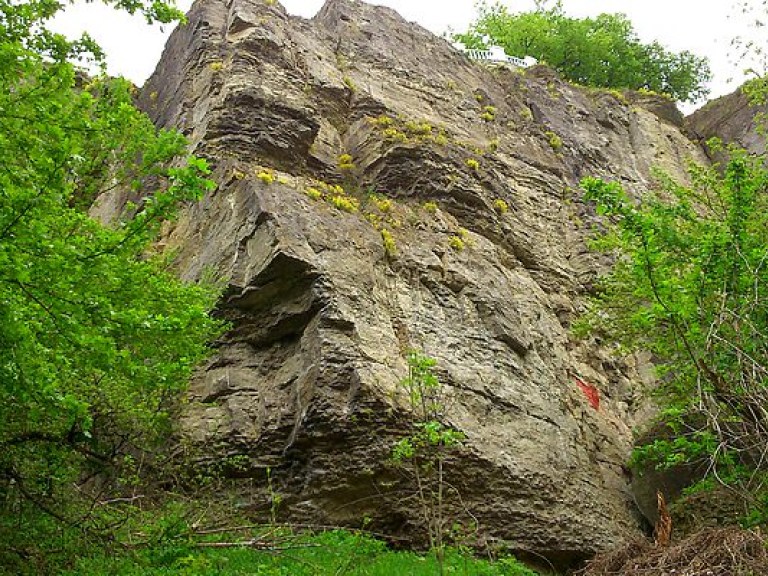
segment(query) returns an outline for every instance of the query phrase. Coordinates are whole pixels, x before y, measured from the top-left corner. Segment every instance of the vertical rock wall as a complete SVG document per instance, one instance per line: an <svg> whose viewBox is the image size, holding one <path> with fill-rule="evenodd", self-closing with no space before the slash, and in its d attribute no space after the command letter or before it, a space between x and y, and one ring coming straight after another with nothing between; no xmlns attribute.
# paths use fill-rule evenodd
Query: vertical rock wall
<svg viewBox="0 0 768 576"><path fill-rule="evenodd" d="M406 375L405 352L415 347L436 358L448 398L445 421L467 434L466 447L448 463L449 481L462 500L451 498L452 513L472 512L484 535L563 563L614 545L641 530L623 465L630 450L633 426L644 417L642 395L652 379L648 367L637 359L620 360L598 342L578 343L568 333L582 297L593 288L600 262L584 246L596 217L582 201L577 181L588 174L619 180L638 194L652 185L651 170L656 165L682 179L687 160L705 161L699 148L682 135L673 106L639 99L633 104L608 92L588 91L562 82L547 69L491 69L471 62L445 42L387 9L351 0L331 0L312 21L289 17L277 3L254 0L197 0L189 15L189 24L173 33L157 70L142 91L141 104L160 125L179 127L213 164L220 188L198 205L190 207L164 240L177 252L180 274L191 279L213 272L229 284L220 310L234 323L211 362L197 375L181 426L188 439L208 460L245 456L243 491L263 489L265 467L271 467L288 516L305 521L358 525L368 517L375 529L392 534L419 534L420 518L401 478L386 462L393 443L410 429L407 402L397 383ZM596 411L575 382L577 375L599 389L600 407ZM339 184L360 209L349 213L335 206ZM105 198L101 214L119 209L119 198ZM389 231L397 247L385 249L381 229ZM353 167L339 168L341 154L351 154Z"/></svg>

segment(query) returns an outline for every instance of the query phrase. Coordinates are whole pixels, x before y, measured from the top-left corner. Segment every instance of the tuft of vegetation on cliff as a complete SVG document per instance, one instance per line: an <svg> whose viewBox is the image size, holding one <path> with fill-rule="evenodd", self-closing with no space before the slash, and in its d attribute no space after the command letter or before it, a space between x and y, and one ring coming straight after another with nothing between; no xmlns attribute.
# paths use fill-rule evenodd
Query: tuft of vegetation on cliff
<svg viewBox="0 0 768 576"><path fill-rule="evenodd" d="M563 11L561 1L553 2L539 2L535 12L511 13L501 4L490 6L481 2L477 19L458 39L471 47L481 47L486 36L494 44L504 47L508 54L521 57L532 56L551 66L569 80L586 86L621 89L646 90L667 95L678 101L699 101L709 92L705 85L711 77L708 61L687 51L673 53L656 42L645 44L639 40L631 22L622 14L602 14L594 18L575 18L567 16Z"/></svg>

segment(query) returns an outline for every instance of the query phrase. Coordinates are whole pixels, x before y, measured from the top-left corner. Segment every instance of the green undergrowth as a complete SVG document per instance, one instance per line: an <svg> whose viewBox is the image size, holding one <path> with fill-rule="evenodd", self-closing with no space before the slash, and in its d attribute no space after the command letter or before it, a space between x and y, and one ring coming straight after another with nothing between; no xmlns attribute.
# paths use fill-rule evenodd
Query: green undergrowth
<svg viewBox="0 0 768 576"><path fill-rule="evenodd" d="M433 555L425 556L410 552L392 551L382 542L365 535L341 530L276 538L274 534L247 537L218 534L203 541L188 540L117 554L104 554L80 559L73 568L60 573L69 576L81 575L98 576L151 576L155 575L204 576L214 575L305 576L336 575L385 576L399 575L430 576L438 573L437 563ZM537 576L534 572L511 557L499 559L493 562L475 557L456 549L448 549L445 559L444 574L467 576ZM233 546L237 542L246 542L241 546Z"/></svg>

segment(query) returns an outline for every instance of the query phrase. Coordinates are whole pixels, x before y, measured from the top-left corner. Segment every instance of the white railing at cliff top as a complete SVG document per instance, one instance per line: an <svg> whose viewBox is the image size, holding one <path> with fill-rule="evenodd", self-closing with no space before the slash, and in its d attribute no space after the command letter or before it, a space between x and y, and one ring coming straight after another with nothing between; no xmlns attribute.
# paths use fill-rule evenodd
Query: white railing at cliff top
<svg viewBox="0 0 768 576"><path fill-rule="evenodd" d="M527 68L535 65L539 62L535 58L528 56L521 58L507 55L503 47L496 46L492 46L487 50L467 48L463 43L457 42L452 45L471 59L482 62L493 63L507 63L520 68Z"/></svg>

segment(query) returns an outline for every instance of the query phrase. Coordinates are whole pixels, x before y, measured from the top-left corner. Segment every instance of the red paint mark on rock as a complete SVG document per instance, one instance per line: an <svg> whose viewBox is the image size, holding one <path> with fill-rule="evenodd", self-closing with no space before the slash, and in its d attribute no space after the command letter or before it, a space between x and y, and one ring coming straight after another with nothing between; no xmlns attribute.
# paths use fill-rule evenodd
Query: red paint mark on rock
<svg viewBox="0 0 768 576"><path fill-rule="evenodd" d="M590 404L595 410L599 410L600 400L600 395L599 391L595 386L584 381L577 377L573 377L575 382L583 392Z"/></svg>

